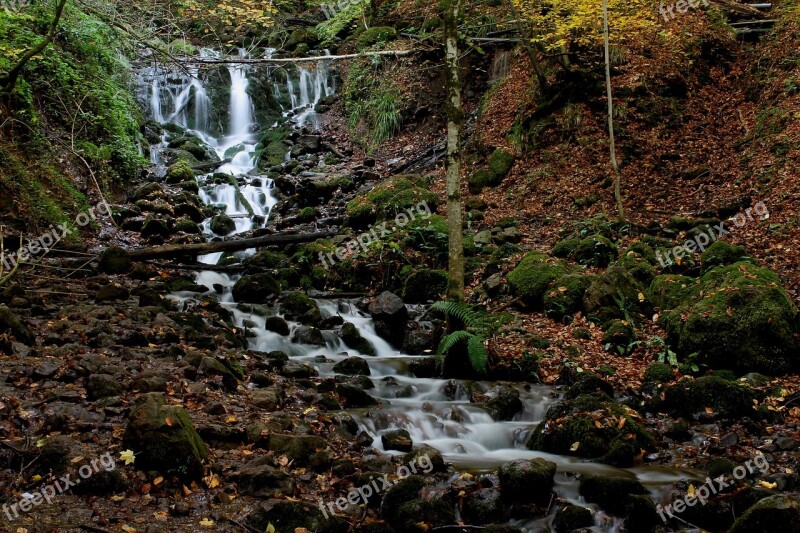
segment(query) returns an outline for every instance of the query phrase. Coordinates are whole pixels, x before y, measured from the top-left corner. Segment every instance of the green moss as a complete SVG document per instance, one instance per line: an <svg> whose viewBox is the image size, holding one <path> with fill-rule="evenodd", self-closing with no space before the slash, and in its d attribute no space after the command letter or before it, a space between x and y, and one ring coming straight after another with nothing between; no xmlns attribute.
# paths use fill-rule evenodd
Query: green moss
<svg viewBox="0 0 800 533"><path fill-rule="evenodd" d="M499 184L510 172L515 162L514 155L502 149L497 148L490 157L488 164L488 169L491 175L493 185Z"/></svg>
<svg viewBox="0 0 800 533"><path fill-rule="evenodd" d="M356 48L360 51L377 44L382 44L397 38L397 31L395 28L387 26L373 26L360 33L356 39Z"/></svg>
<svg viewBox="0 0 800 533"><path fill-rule="evenodd" d="M605 267L617 257L617 247L607 238L600 234L578 239L565 239L556 244L553 249L553 255L557 257L569 258L582 264Z"/></svg>
<svg viewBox="0 0 800 533"><path fill-rule="evenodd" d="M386 180L367 193L359 195L347 205L346 213L349 223L354 227L363 227L375 221L389 220L397 215L410 209L417 218L408 225L417 224L424 224L425 209L420 210L416 207L424 203L433 212L439 204L439 197L430 190L426 178L419 175L398 175Z"/></svg>
<svg viewBox="0 0 800 533"><path fill-rule="evenodd" d="M688 378L682 380L678 383L667 388L664 393L664 407L671 412L688 417L700 412L705 412L707 408L711 408L716 413L725 418L739 418L745 416L753 416L757 413L753 406L754 394L751 389L715 376L706 376L695 380Z"/></svg>
<svg viewBox="0 0 800 533"><path fill-rule="evenodd" d="M644 286L649 286L656 275L657 271L647 259L638 253L631 250L621 256L617 262L618 265L623 267L639 282Z"/></svg>
<svg viewBox="0 0 800 533"><path fill-rule="evenodd" d="M670 310L684 303L695 290L696 279L680 275L667 274L656 276L652 281L648 291L648 295L653 305L663 310Z"/></svg>
<svg viewBox="0 0 800 533"><path fill-rule="evenodd" d="M746 259L747 255L745 248L740 246L733 246L719 239L703 252L701 256L701 262L704 270L707 271L714 267L732 264Z"/></svg>
<svg viewBox="0 0 800 533"><path fill-rule="evenodd" d="M633 326L629 322L622 320L613 320L605 326L605 332L602 339L603 345L607 351L613 350L620 354L625 355L629 352L630 346L636 339L636 335Z"/></svg>
<svg viewBox="0 0 800 533"><path fill-rule="evenodd" d="M558 279L548 291L544 294L544 310L548 317L560 320L582 310L583 308L583 299L586 289L592 284L593 276L578 274L568 274Z"/></svg>
<svg viewBox="0 0 800 533"><path fill-rule="evenodd" d="M169 167L167 173L166 181L171 184L175 184L194 179L194 173L190 165L186 161L180 160Z"/></svg>
<svg viewBox="0 0 800 533"><path fill-rule="evenodd" d="M422 303L439 300L442 295L446 293L449 282L449 278L447 272L439 270L423 269L417 269L410 274L406 280L403 292L403 298L406 303Z"/></svg>
<svg viewBox="0 0 800 533"><path fill-rule="evenodd" d="M542 307L544 294L553 282L561 278L569 272L569 267L561 262L539 252L530 252L523 259L517 267L509 273L507 277L513 293L517 296L522 298L526 304L535 307Z"/></svg>
<svg viewBox="0 0 800 533"><path fill-rule="evenodd" d="M667 383L675 379L674 371L671 366L660 362L654 362L645 370L644 377L644 382L655 383Z"/></svg>
<svg viewBox="0 0 800 533"><path fill-rule="evenodd" d="M106 249L100 256L98 264L98 271L110 274L123 274L129 272L132 266L132 262L130 256L126 250L113 246Z"/></svg>
<svg viewBox="0 0 800 533"><path fill-rule="evenodd" d="M297 217L299 221L306 222L310 222L316 218L316 214L314 208L310 207L302 208Z"/></svg>

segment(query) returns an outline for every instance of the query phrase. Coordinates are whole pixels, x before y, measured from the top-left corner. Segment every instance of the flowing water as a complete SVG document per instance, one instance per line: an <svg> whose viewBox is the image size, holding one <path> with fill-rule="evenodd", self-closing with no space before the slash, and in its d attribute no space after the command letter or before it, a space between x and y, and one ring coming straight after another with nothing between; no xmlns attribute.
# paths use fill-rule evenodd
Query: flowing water
<svg viewBox="0 0 800 533"><path fill-rule="evenodd" d="M556 489L561 497L588 507L579 497L575 476L566 473L599 473L637 478L658 494L658 487L692 475L686 472L648 467L622 469L529 450L524 445L528 436L555 400L552 388L539 385L516 384L525 408L510 422L495 422L481 405L471 403L469 391L478 389L491 395L497 390L495 383L416 378L409 370L409 364L421 355L401 353L376 334L371 318L359 311L352 301L318 300L323 317L338 315L355 326L376 348L377 356L366 356L375 388L367 392L385 402L387 406L376 409L350 411L361 426L373 439L374 448L384 451L380 436L391 429L407 429L416 445L427 444L439 450L457 471L490 471L513 459L543 457L558 464ZM251 73L248 66L232 65L227 68L231 79L227 126L220 131L210 132L209 97L200 71L192 70L187 74L154 66L141 72L140 98L154 120L173 123L187 128L199 137L223 159L228 158L215 172L231 175L236 184L211 182L212 173L198 178L201 200L207 204L220 205L237 224L232 236L265 225L276 201L273 182L263 176L254 175L256 139L252 97L248 90ZM322 377L334 375L333 365L349 356L362 355L345 345L331 332L322 332L328 345L321 347L292 343L292 334L301 324L289 321L291 333L285 337L264 328L267 314L281 315L281 309L253 312L253 306L238 306L230 291L238 278L210 270L197 273L197 282L218 293L219 301L232 312L237 326L248 329L251 349L262 351L280 350L315 367ZM312 68L299 68L272 86L273 96L287 95L288 108L282 110L283 116L299 127L318 125L314 105L335 91L335 80L325 61ZM546 531L553 515L534 521L517 521L516 525L528 531ZM597 531L617 531L621 525L620 520L597 513ZM198 258L203 263L216 265L222 254L211 254ZM208 239L214 236L207 219L202 225ZM166 143L152 147L157 160ZM180 300L194 297L192 293L178 293L173 296ZM250 204L252 215L241 202L242 196Z"/></svg>

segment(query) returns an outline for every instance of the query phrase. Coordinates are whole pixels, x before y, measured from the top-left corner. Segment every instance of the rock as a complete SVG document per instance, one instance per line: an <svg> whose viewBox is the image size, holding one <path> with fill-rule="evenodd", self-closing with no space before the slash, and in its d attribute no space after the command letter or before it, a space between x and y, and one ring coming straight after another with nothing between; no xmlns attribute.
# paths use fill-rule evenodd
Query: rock
<svg viewBox="0 0 800 533"><path fill-rule="evenodd" d="M346 322L342 325L341 334L341 338L346 345L362 354L370 356L375 356L377 353L372 343L365 339L354 324Z"/></svg>
<svg viewBox="0 0 800 533"><path fill-rule="evenodd" d="M695 284L697 280L688 276L669 274L655 276L650 284L648 292L648 296L653 305L659 308L663 311L672 310L685 302L692 293Z"/></svg>
<svg viewBox="0 0 800 533"><path fill-rule="evenodd" d="M602 267L607 267L611 262L617 258L617 246L607 238L598 234L582 238L573 238L565 239L557 243L552 250L552 254L557 257L567 258L581 264Z"/></svg>
<svg viewBox="0 0 800 533"><path fill-rule="evenodd" d="M539 458L531 460L517 460L502 464L498 470L498 475L500 482L500 490L503 500L508 503L545 503L549 501L554 483L554 477L557 468L555 463Z"/></svg>
<svg viewBox="0 0 800 533"><path fill-rule="evenodd" d="M242 276L236 283L232 289L232 294L237 303L265 303L270 297L281 294L281 284L272 275L265 273L249 275Z"/></svg>
<svg viewBox="0 0 800 533"><path fill-rule="evenodd" d="M729 265L745 260L748 256L745 248L741 246L733 246L722 240L717 240L701 254L701 263L704 271L707 271L715 267Z"/></svg>
<svg viewBox="0 0 800 533"><path fill-rule="evenodd" d="M639 294L645 291L627 269L617 265L612 265L602 274L594 279L592 283L587 289L584 296L584 308L586 312L594 315L599 322L604 322L612 318L626 319L625 311L634 311L639 310L640 304ZM628 308L624 310L620 308L620 303L623 299Z"/></svg>
<svg viewBox="0 0 800 533"><path fill-rule="evenodd" d="M276 453L285 455L290 461L294 461L297 466L307 466L315 461L317 453L327 448L327 443L325 439L314 435L288 435L274 433L270 433L267 443L267 449Z"/></svg>
<svg viewBox="0 0 800 533"><path fill-rule="evenodd" d="M119 396L123 390L122 386L113 376L104 374L93 374L88 378L87 385L87 391L89 399L94 400L114 396Z"/></svg>
<svg viewBox="0 0 800 533"><path fill-rule="evenodd" d="M509 273L507 277L513 294L521 299L528 305L534 308L542 308L544 295L553 282L569 273L569 267L559 260L554 259L540 252L530 252L525 256L517 267Z"/></svg>
<svg viewBox="0 0 800 533"><path fill-rule="evenodd" d="M406 279L403 291L403 300L411 304L424 303L431 301L436 301L440 299L442 295L446 293L449 282L449 278L447 272L441 270L423 269L415 269Z"/></svg>
<svg viewBox="0 0 800 533"><path fill-rule="evenodd" d="M620 478L595 475L584 475L581 480L579 488L580 494L587 502L599 504L600 508L611 514L621 517L626 517L630 497L637 495L648 496L649 492L638 480L629 478Z"/></svg>
<svg viewBox="0 0 800 533"><path fill-rule="evenodd" d="M306 379L312 377L316 377L319 373L310 365L301 361L287 360L282 366L280 373L286 377L296 379Z"/></svg>
<svg viewBox="0 0 800 533"><path fill-rule="evenodd" d="M259 531L267 531L270 524L278 533L291 532L301 530L338 533L346 533L349 529L347 522L333 516L333 510L326 510L325 516L318 506L302 502L272 499L264 503L246 518L246 524L253 529Z"/></svg>
<svg viewBox="0 0 800 533"><path fill-rule="evenodd" d="M592 374L584 372L578 375L574 382L567 391L563 397L567 400L574 399L582 395L598 392L604 394L610 399L614 399L614 392L613 388L610 384L598 377Z"/></svg>
<svg viewBox="0 0 800 533"><path fill-rule="evenodd" d="M733 525L729 533L757 533L779 531L786 533L800 533L800 501L787 495L776 495L764 499L749 508Z"/></svg>
<svg viewBox="0 0 800 533"><path fill-rule="evenodd" d="M277 410L281 403L283 394L281 389L277 388L268 388L270 389L258 390L254 390L251 395L253 405L254 405L260 409L271 412Z"/></svg>
<svg viewBox="0 0 800 533"><path fill-rule="evenodd" d="M101 287L95 294L95 302L126 300L130 297L130 291L126 288L117 284L109 284Z"/></svg>
<svg viewBox="0 0 800 533"><path fill-rule="evenodd" d="M555 281L550 289L545 292L543 299L543 308L548 317L558 320L561 320L583 310L583 299L586 291L595 277L581 274L568 274Z"/></svg>
<svg viewBox="0 0 800 533"><path fill-rule="evenodd" d="M401 506L405 503L419 498L420 492L425 483L422 477L418 476L412 476L400 481L386 491L383 495L380 512L382 518L391 524L397 523L398 514Z"/></svg>
<svg viewBox="0 0 800 533"><path fill-rule="evenodd" d="M405 454L403 458L403 465L416 464L424 473L437 472L447 472L448 466L440 452L432 446L426 444Z"/></svg>
<svg viewBox="0 0 800 533"><path fill-rule="evenodd" d="M132 267L132 262L130 256L126 250L115 246L112 246L103 251L99 258L98 265L99 272L107 274L124 274L130 271Z"/></svg>
<svg viewBox="0 0 800 533"><path fill-rule="evenodd" d="M699 353L697 361L713 368L725 368L744 373L758 371L778 375L800 365L799 353L795 335L798 331L797 309L782 287L779 277L769 270L747 263L741 262L733 265L717 267L704 274L699 283L692 285L692 291L683 304L661 316L661 325L666 329L668 340L678 354Z"/></svg>
<svg viewBox="0 0 800 533"><path fill-rule="evenodd" d="M315 301L302 292L294 291L284 295L281 300L281 309L286 319L302 323L303 324L318 327L322 319L320 310Z"/></svg>
<svg viewBox="0 0 800 533"><path fill-rule="evenodd" d="M645 371L643 379L644 383L667 383L675 379L675 373L673 368L669 365L659 362L654 362L649 365Z"/></svg>
<svg viewBox="0 0 800 533"><path fill-rule="evenodd" d="M587 508L572 504L568 504L557 511L553 520L553 526L556 533L570 533L575 530L579 530L583 528L589 528L595 525L594 517L592 511Z"/></svg>
<svg viewBox="0 0 800 533"><path fill-rule="evenodd" d="M326 346L326 342L320 330L314 327L306 326L300 326L295 331L291 340L296 343L317 346Z"/></svg>
<svg viewBox="0 0 800 533"><path fill-rule="evenodd" d="M148 393L139 397L131 411L124 438L124 445L137 453L136 467L144 470L153 469L168 475L175 475L183 479L196 479L202 475L202 461L206 459L209 451L195 430L186 412L180 407L167 405L164 395L157 393Z"/></svg>
<svg viewBox="0 0 800 533"><path fill-rule="evenodd" d="M269 456L262 456L249 461L238 470L231 474L232 480L236 482L241 493L259 498L267 498L295 493L296 484L292 476L272 466L273 458Z"/></svg>
<svg viewBox="0 0 800 533"><path fill-rule="evenodd" d="M417 499L402 504L398 510L393 528L400 531L424 533L434 528L440 528L454 523L455 515L453 505L442 499L425 500Z"/></svg>
<svg viewBox="0 0 800 533"><path fill-rule="evenodd" d="M737 418L758 415L753 408L755 396L751 389L715 376L705 376L697 379L691 379L687 378L665 389L663 407L671 412L687 417L703 412L708 408L712 409L723 418Z"/></svg>
<svg viewBox="0 0 800 533"><path fill-rule="evenodd" d="M368 310L374 320L385 322L395 325L405 323L408 318L408 312L401 298L390 292L386 291L371 300L368 305Z"/></svg>
<svg viewBox="0 0 800 533"><path fill-rule="evenodd" d="M151 237L167 237L173 233L166 221L149 215L144 221L141 227L140 233L143 238L147 239Z"/></svg>
<svg viewBox="0 0 800 533"><path fill-rule="evenodd" d="M71 463L71 460L82 455L82 451L80 443L66 435L57 435L46 439L44 444L39 451L38 465L43 472L53 471L51 472L58 474L66 470Z"/></svg>
<svg viewBox="0 0 800 533"><path fill-rule="evenodd" d="M5 305L0 305L0 332L10 332L19 341L28 345L35 345L35 335L22 321L22 320Z"/></svg>
<svg viewBox="0 0 800 533"><path fill-rule="evenodd" d="M431 357L425 357L425 358L414 360L409 363L409 370L415 377L422 378L432 378L437 375L437 367L435 358Z"/></svg>
<svg viewBox="0 0 800 533"><path fill-rule="evenodd" d="M505 509L499 492L493 488L485 488L474 492L468 496L464 502L462 510L463 516L466 523L474 525L482 525L502 522L505 521Z"/></svg>
<svg viewBox="0 0 800 533"><path fill-rule="evenodd" d="M413 444L411 437L408 431L404 429L398 429L396 430L392 430L385 433L381 436L381 441L385 450L387 451L394 450L403 452L407 452L411 451Z"/></svg>
<svg viewBox="0 0 800 533"><path fill-rule="evenodd" d="M337 393L345 403L345 405L349 408L369 407L377 405L377 401L363 390L362 388L351 384L342 383L337 385L336 390Z"/></svg>
<svg viewBox="0 0 800 533"><path fill-rule="evenodd" d="M266 318L265 323L265 329L279 334L287 337L290 333L290 329L288 324L286 320L279 316L271 316Z"/></svg>
<svg viewBox="0 0 800 533"><path fill-rule="evenodd" d="M223 214L220 214L215 216L211 219L210 228L215 234L222 236L226 236L235 231L236 227L234 220L227 215Z"/></svg>
<svg viewBox="0 0 800 533"><path fill-rule="evenodd" d="M362 375L369 376L371 373L369 366L366 360L360 357L350 357L334 365L333 370L338 373L348 375Z"/></svg>
<svg viewBox="0 0 800 533"><path fill-rule="evenodd" d="M519 398L519 391L510 387L501 387L497 394L486 403L486 409L493 419L500 421L509 421L513 419L516 414L523 410L524 406L522 402Z"/></svg>
<svg viewBox="0 0 800 533"><path fill-rule="evenodd" d="M406 326L401 347L403 353L412 354L422 354L429 350L434 351L437 346L438 338L437 332L432 322L424 321L409 321Z"/></svg>
<svg viewBox="0 0 800 533"><path fill-rule="evenodd" d="M32 373L32 378L39 380L43 380L51 378L57 373L59 367L52 362L46 361L34 369Z"/></svg>

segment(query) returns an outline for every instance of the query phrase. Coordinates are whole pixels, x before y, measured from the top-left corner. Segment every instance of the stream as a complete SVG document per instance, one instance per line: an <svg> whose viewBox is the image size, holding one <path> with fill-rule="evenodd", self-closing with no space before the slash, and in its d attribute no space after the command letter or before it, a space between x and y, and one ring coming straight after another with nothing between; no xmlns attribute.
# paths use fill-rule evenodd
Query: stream
<svg viewBox="0 0 800 533"><path fill-rule="evenodd" d="M694 475L690 472L650 466L622 469L526 449L527 437L557 398L550 386L515 383L525 408L510 422L496 422L480 404L470 403L470 390L478 389L493 395L496 383L414 378L408 364L424 356L399 352L377 334L370 317L358 310L354 301L316 300L324 317L338 315L355 326L376 349L375 357L365 356L348 347L332 332L323 332L327 345L323 347L292 343L292 333L302 325L289 320L290 336L284 336L265 329L266 314L282 315L280 308L261 312L248 305L238 305L230 290L239 278L209 270L196 273L196 283L207 286L232 313L237 326L248 330L251 349L265 352L280 350L297 360L309 363L324 377L334 375L334 364L352 355L366 358L375 387L367 392L383 402L380 408L350 410L353 416L372 439L374 448L384 453L397 454L383 449L380 435L397 428L407 429L416 447L425 443L439 450L457 473L494 471L503 463L516 459L542 457L557 464L556 491L564 499L597 509L578 496L578 481L572 473L589 473L639 478L657 500L663 486ZM206 239L225 237L264 228L278 200L273 180L255 172L260 129L255 116L251 79L256 67L233 65L225 67L231 81L227 109L215 109L207 84L206 73L194 68L187 73L153 64L139 72L138 95L150 118L163 124L171 123L187 129L198 137L224 161L215 171L198 177L199 196L206 205L216 205L236 223L229 235L215 235L209 218L201 224ZM336 73L324 61L309 68L289 67L284 78L276 77L271 88L274 99L289 103L282 106L282 116L291 127L315 129L320 126L314 106L336 91ZM513 524L527 531L548 531L553 513L539 520L515 520ZM618 532L622 521L599 512L595 531ZM166 167L161 155L167 145L167 136L150 149L153 166ZM203 264L216 264L224 257L219 253L198 257ZM213 178L220 173L231 175L238 187ZM180 302L196 296L192 293L176 293L171 296ZM243 258L256 252L250 250L238 253ZM203 54L213 57L217 52L204 49Z"/></svg>

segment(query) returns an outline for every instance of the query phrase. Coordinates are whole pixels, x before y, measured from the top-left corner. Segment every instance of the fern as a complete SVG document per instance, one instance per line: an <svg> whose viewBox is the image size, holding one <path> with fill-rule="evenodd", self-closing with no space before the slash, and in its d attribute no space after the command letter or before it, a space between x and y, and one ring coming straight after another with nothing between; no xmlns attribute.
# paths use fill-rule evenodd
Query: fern
<svg viewBox="0 0 800 533"><path fill-rule="evenodd" d="M456 318L467 327L477 327L479 324L479 316L475 311L464 303L453 301L440 301L433 304L430 309L434 311L442 312L446 316Z"/></svg>
<svg viewBox="0 0 800 533"><path fill-rule="evenodd" d="M460 330L449 334L442 339L437 350L436 359L437 365L441 366L445 358L449 353L452 348L460 342L464 341L468 342L470 338L474 336L474 335L466 331Z"/></svg>
<svg viewBox="0 0 800 533"><path fill-rule="evenodd" d="M485 340L482 336L472 335L467 342L468 357L474 370L480 374L484 374L488 365L489 354L485 346Z"/></svg>

